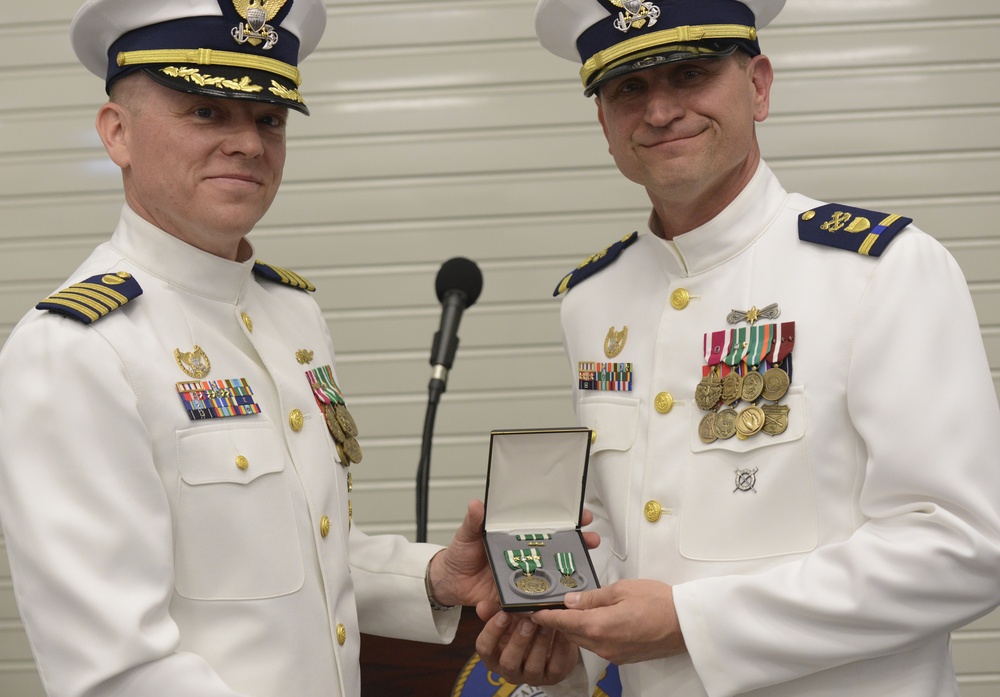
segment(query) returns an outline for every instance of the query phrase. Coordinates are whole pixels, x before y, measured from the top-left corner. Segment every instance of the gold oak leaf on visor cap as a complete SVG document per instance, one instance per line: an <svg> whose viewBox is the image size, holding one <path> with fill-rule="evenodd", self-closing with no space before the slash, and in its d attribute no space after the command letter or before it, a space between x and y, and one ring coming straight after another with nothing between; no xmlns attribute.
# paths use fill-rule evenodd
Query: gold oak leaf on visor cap
<svg viewBox="0 0 1000 697"><path fill-rule="evenodd" d="M87 0L73 19L70 30L71 44L83 66L106 81L106 91L116 79L140 69L160 84L176 90L215 97L256 100L282 105L309 114L299 91L301 78L297 65L316 48L326 26L326 11L322 0Z"/></svg>
<svg viewBox="0 0 1000 697"><path fill-rule="evenodd" d="M581 76L586 96L592 96L602 82L628 73L678 61L728 56L739 48L753 56L761 54L756 32L771 22L783 8L785 0L539 0L535 15L536 33L543 47L555 55L582 64Z"/></svg>

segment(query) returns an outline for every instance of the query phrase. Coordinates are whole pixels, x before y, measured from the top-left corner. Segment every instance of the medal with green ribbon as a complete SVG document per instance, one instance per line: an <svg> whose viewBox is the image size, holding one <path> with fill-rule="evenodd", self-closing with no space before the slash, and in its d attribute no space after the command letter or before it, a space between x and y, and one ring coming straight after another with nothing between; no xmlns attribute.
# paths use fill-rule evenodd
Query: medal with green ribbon
<svg viewBox="0 0 1000 697"><path fill-rule="evenodd" d="M536 549L524 549L520 550L507 550L504 554L506 562L510 568L521 571L523 576L517 579L515 585L526 593L533 594L543 593L549 589L547 581L543 578L533 575L535 570L542 567L542 560Z"/></svg>
<svg viewBox="0 0 1000 697"><path fill-rule="evenodd" d="M744 377L741 396L742 400L752 404L760 397L764 384L762 374L756 370L769 354L774 335L774 324L761 324L749 328L749 343L745 356L747 368Z"/></svg>
<svg viewBox="0 0 1000 697"><path fill-rule="evenodd" d="M575 564L572 552L557 552L555 555L558 569L562 575L561 584L568 588L576 588L579 584L573 577L575 570Z"/></svg>
<svg viewBox="0 0 1000 697"><path fill-rule="evenodd" d="M330 366L324 366L307 371L306 375L316 400L323 412L327 426L335 442L341 462L345 466L362 461L363 453L357 440L358 430L356 423L347 408L342 393L336 383Z"/></svg>

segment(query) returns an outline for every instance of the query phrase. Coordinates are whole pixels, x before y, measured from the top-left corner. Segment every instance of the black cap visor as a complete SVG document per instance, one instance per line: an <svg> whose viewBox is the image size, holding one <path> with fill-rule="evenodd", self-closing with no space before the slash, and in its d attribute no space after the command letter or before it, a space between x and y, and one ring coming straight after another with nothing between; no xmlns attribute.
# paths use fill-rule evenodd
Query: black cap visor
<svg viewBox="0 0 1000 697"><path fill-rule="evenodd" d="M302 99L297 87L292 80L267 71L242 67L215 65L164 64L142 66L142 70L156 82L174 90L213 97L233 99L244 99L281 105L308 115L309 111Z"/></svg>
<svg viewBox="0 0 1000 697"><path fill-rule="evenodd" d="M725 58L733 54L739 46L733 42L703 42L694 44L662 46L629 56L596 74L593 80L585 87L584 95L588 97L593 96L601 85L613 79L635 72L664 65L693 60Z"/></svg>

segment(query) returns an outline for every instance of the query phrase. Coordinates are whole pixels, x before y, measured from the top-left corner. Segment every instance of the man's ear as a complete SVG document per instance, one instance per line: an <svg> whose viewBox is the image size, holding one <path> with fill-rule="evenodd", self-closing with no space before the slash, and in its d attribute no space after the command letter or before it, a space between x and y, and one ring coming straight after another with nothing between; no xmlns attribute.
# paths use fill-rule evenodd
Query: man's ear
<svg viewBox="0 0 1000 697"><path fill-rule="evenodd" d="M773 67L766 55L758 55L751 60L751 77L754 94L754 118L756 122L763 122L769 114L769 107L770 91L773 80Z"/></svg>
<svg viewBox="0 0 1000 697"><path fill-rule="evenodd" d="M602 102L599 96L595 96L594 99L597 108L599 124L600 123L605 136L609 144L609 152L610 150L610 140L608 130L603 112Z"/></svg>
<svg viewBox="0 0 1000 697"><path fill-rule="evenodd" d="M128 131L130 115L122 105L112 102L108 102L99 109L96 121L96 129L109 156L122 170L129 166L130 161L128 147Z"/></svg>

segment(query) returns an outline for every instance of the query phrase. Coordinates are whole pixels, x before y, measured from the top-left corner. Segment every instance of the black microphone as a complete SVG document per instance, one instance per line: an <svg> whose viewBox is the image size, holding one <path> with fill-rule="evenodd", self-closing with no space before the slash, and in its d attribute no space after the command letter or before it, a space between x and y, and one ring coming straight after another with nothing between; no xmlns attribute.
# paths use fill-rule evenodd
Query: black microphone
<svg viewBox="0 0 1000 697"><path fill-rule="evenodd" d="M428 388L429 396L424 425L416 482L416 496L417 542L427 542L428 507L431 446L436 411L440 396L446 389L447 375L453 363L459 342L457 331L463 311L476 302L482 290L483 280L481 271L475 263L465 258L457 257L445 262L439 270L435 282L437 296L443 307L440 327L434 338L431 355L432 374Z"/></svg>
<svg viewBox="0 0 1000 697"><path fill-rule="evenodd" d="M456 257L444 262L436 276L435 285L437 296L443 307L440 326L434 337L430 361L432 372L429 388L431 399L435 404L446 389L448 371L452 368L459 341L457 333L463 311L474 304L482 291L483 281L482 273L476 263L463 257Z"/></svg>

